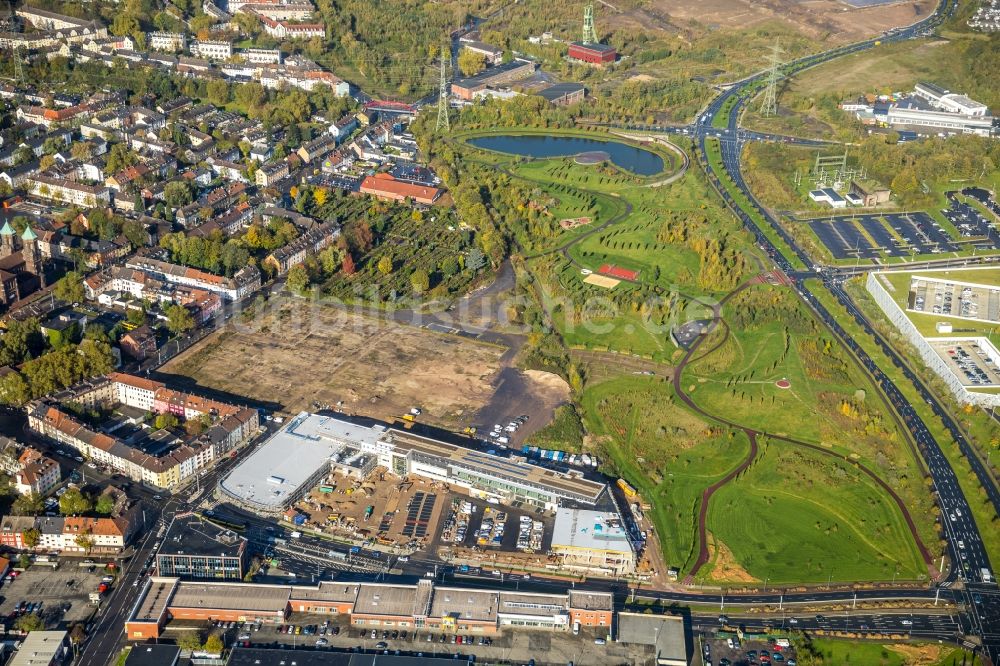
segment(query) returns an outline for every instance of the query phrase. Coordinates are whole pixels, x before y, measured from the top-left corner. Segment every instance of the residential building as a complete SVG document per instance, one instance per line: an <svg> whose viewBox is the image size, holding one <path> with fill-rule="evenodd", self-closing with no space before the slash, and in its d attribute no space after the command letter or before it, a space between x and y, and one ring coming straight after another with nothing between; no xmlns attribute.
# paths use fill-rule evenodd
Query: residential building
<svg viewBox="0 0 1000 666"><path fill-rule="evenodd" d="M61 480L60 466L58 462L44 455L39 451L28 446L21 454L18 460L18 469L13 472L12 484L17 492L22 495L34 494L41 496L47 495Z"/></svg>
<svg viewBox="0 0 1000 666"><path fill-rule="evenodd" d="M337 143L334 137L327 134L323 134L300 147L296 154L305 162L310 163L323 158L327 154L336 148Z"/></svg>
<svg viewBox="0 0 1000 666"><path fill-rule="evenodd" d="M124 334L119 341L119 346L121 350L133 359L141 361L156 353L157 349L157 343L156 334L151 327L146 324Z"/></svg>
<svg viewBox="0 0 1000 666"><path fill-rule="evenodd" d="M196 40L191 43L190 51L196 57L211 60L229 60L233 55L232 43L228 41L212 40Z"/></svg>
<svg viewBox="0 0 1000 666"><path fill-rule="evenodd" d="M112 373L79 384L46 398L34 402L28 407L29 425L36 433L73 448L98 463L107 465L133 479L160 488L169 488L187 479L255 435L260 425L256 409L243 408L171 389L163 383L120 373ZM98 432L80 422L76 416L61 406L63 402L73 402L89 407L101 405L122 405L156 413L170 413L189 420L210 416L213 424L199 435L185 439L168 431L147 429L126 441L117 439L113 432Z"/></svg>
<svg viewBox="0 0 1000 666"><path fill-rule="evenodd" d="M244 4L240 10L246 12L252 12L276 21L300 21L308 19L313 15L314 9L313 5L307 2L296 2L292 1L279 3L258 3Z"/></svg>
<svg viewBox="0 0 1000 666"><path fill-rule="evenodd" d="M184 51L187 47L187 43L186 36L183 32L179 33L163 32L149 32L147 35L147 45L149 49L157 51L178 52Z"/></svg>
<svg viewBox="0 0 1000 666"><path fill-rule="evenodd" d="M70 179L42 174L36 174L27 178L25 184L30 193L40 197L74 205L92 208L101 205L108 205L111 201L111 190L105 186L94 186L82 184Z"/></svg>
<svg viewBox="0 0 1000 666"><path fill-rule="evenodd" d="M308 256L315 254L332 244L340 235L340 225L333 221L329 221L313 227L283 247L276 250L267 256L263 262L263 266L269 266L279 275L283 275L291 268L304 262Z"/></svg>
<svg viewBox="0 0 1000 666"><path fill-rule="evenodd" d="M340 143L359 127L359 123L357 117L352 114L348 114L330 125L328 132L335 137L337 143Z"/></svg>
<svg viewBox="0 0 1000 666"><path fill-rule="evenodd" d="M361 193L375 196L381 199L400 201L408 199L416 203L427 205L433 204L441 195L441 190L434 187L415 184L397 180L390 174L382 172L372 176L367 176L362 182L360 188Z"/></svg>
<svg viewBox="0 0 1000 666"><path fill-rule="evenodd" d="M245 62L256 64L282 64L282 55L280 50L276 49L247 48L239 51L238 54L243 58Z"/></svg>
<svg viewBox="0 0 1000 666"><path fill-rule="evenodd" d="M287 160L281 160L271 164L266 164L259 167L255 174L255 183L260 187L268 187L289 176L289 166Z"/></svg>
<svg viewBox="0 0 1000 666"><path fill-rule="evenodd" d="M31 516L4 516L0 521L0 545L13 550L24 550L29 548L24 541L24 533L30 529L35 529L36 518Z"/></svg>
<svg viewBox="0 0 1000 666"><path fill-rule="evenodd" d="M259 290L261 285L259 269L251 265L238 270L231 278L216 275L203 271L170 263L147 254L137 254L127 260L126 267L142 271L151 276L166 282L203 289L220 294L226 300L237 301Z"/></svg>

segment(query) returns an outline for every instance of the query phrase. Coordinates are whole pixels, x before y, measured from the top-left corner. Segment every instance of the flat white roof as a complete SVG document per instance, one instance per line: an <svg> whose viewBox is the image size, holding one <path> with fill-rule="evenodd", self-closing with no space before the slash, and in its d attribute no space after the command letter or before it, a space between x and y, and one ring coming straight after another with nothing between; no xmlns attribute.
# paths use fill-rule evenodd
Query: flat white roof
<svg viewBox="0 0 1000 666"><path fill-rule="evenodd" d="M565 508L557 509L552 538L552 548L563 547L632 553L632 547L619 515L615 512Z"/></svg>
<svg viewBox="0 0 1000 666"><path fill-rule="evenodd" d="M329 460L346 446L373 445L386 433L383 426L365 426L322 415L301 412L231 472L219 485L224 491L244 502L266 509L277 509L287 504L296 491L318 471L329 464Z"/></svg>

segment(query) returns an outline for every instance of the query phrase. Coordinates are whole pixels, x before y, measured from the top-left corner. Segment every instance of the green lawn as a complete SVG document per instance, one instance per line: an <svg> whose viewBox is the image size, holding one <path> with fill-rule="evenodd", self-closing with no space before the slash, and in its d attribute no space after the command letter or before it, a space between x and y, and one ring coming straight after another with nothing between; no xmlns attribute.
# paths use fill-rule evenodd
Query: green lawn
<svg viewBox="0 0 1000 666"><path fill-rule="evenodd" d="M642 498L653 505L652 516L667 566L677 566L683 573L693 564L698 549L696 519L703 489L724 476L748 454L749 443L743 434L715 430L677 404L669 383L657 378L626 376L587 387L581 400L588 432L599 440L605 458L611 460L614 470L640 491Z"/></svg>
<svg viewBox="0 0 1000 666"><path fill-rule="evenodd" d="M773 440L743 475L718 490L709 508L709 528L715 537L727 545L740 565L756 579L768 578L774 583L852 581L926 579L926 569L901 514L881 488L853 466L817 452Z"/></svg>
<svg viewBox="0 0 1000 666"><path fill-rule="evenodd" d="M913 664L924 666L980 666L982 662L975 656L960 648L945 645L929 644L925 646L918 644L910 644L894 649L894 646L875 642L817 638L799 639L795 641L799 664L816 666L907 666ZM903 650L913 655L922 654L930 658L930 661L915 661L908 659Z"/></svg>

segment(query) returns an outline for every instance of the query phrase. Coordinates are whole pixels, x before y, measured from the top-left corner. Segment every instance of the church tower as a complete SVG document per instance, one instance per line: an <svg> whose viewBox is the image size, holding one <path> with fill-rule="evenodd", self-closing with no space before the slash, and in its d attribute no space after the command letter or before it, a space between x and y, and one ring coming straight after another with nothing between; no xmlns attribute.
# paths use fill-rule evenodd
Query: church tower
<svg viewBox="0 0 1000 666"><path fill-rule="evenodd" d="M11 256L15 250L15 243L14 238L16 233L9 221L5 221L4 225L0 230L0 258L5 258Z"/></svg>
<svg viewBox="0 0 1000 666"><path fill-rule="evenodd" d="M41 289L46 286L45 281L44 268L42 264L41 255L37 240L37 236L33 231L29 223L21 237L22 241L22 257L25 263L25 267L28 272L39 277Z"/></svg>

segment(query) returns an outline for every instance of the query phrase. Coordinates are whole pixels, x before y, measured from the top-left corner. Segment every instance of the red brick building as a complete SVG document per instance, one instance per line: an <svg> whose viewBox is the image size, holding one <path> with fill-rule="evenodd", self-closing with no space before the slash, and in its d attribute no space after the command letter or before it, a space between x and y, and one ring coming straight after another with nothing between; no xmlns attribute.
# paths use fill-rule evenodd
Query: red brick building
<svg viewBox="0 0 1000 666"><path fill-rule="evenodd" d="M615 47L608 45L597 43L591 43L585 44L581 42L574 42L570 44L568 55L571 58L593 64L606 64L616 62L617 54Z"/></svg>

